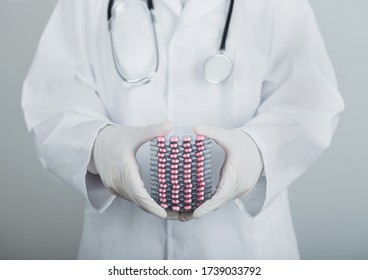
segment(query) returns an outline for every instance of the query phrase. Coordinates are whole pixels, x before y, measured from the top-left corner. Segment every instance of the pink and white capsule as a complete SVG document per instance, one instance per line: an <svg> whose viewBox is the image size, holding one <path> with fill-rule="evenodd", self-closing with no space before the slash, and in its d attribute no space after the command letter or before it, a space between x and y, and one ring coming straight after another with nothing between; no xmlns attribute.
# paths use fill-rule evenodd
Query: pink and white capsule
<svg viewBox="0 0 368 280"><path fill-rule="evenodd" d="M161 189L160 187L159 192L160 193L166 193L167 191L167 189Z"/></svg>
<svg viewBox="0 0 368 280"><path fill-rule="evenodd" d="M197 192L197 196L200 197L204 196L204 192Z"/></svg>
<svg viewBox="0 0 368 280"><path fill-rule="evenodd" d="M190 205L185 205L184 208L185 211L188 211L192 210L192 206Z"/></svg>
<svg viewBox="0 0 368 280"><path fill-rule="evenodd" d="M166 163L167 159L166 161L166 158L159 158L158 161L160 163Z"/></svg>
<svg viewBox="0 0 368 280"><path fill-rule="evenodd" d="M197 146L197 151L204 151L205 149L205 147L203 146L199 146L198 148Z"/></svg>
<svg viewBox="0 0 368 280"><path fill-rule="evenodd" d="M185 142L184 144L183 142L183 147L186 148L191 148L191 143L187 142Z"/></svg>
<svg viewBox="0 0 368 280"><path fill-rule="evenodd" d="M170 158L173 159L177 159L178 158L178 154L170 154Z"/></svg>
<svg viewBox="0 0 368 280"><path fill-rule="evenodd" d="M194 161L190 158L185 158L184 161L184 163L188 164L193 162Z"/></svg>
<svg viewBox="0 0 368 280"><path fill-rule="evenodd" d="M164 153L160 153L160 152L156 154L158 156L156 157L163 158L165 157L165 154Z"/></svg>
<svg viewBox="0 0 368 280"><path fill-rule="evenodd" d="M171 193L175 195L176 194L180 194L180 189L174 189L170 191L172 192Z"/></svg>
<svg viewBox="0 0 368 280"><path fill-rule="evenodd" d="M202 181L198 183L198 186L201 187L205 187L206 185L205 181Z"/></svg>
<svg viewBox="0 0 368 280"><path fill-rule="evenodd" d="M198 172L204 172L204 167L199 167L195 170Z"/></svg>
<svg viewBox="0 0 368 280"><path fill-rule="evenodd" d="M169 208L168 207L168 205L164 203L161 203L160 206L165 209Z"/></svg>
<svg viewBox="0 0 368 280"><path fill-rule="evenodd" d="M197 135L196 140L199 141L203 141L207 138L205 136L201 135Z"/></svg>
<svg viewBox="0 0 368 280"><path fill-rule="evenodd" d="M169 147L173 149L174 149L178 148L178 144L176 143L170 143Z"/></svg>
<svg viewBox="0 0 368 280"><path fill-rule="evenodd" d="M177 164L171 164L170 167L173 171L173 169L178 169L179 167L179 165Z"/></svg>
<svg viewBox="0 0 368 280"><path fill-rule="evenodd" d="M202 142L197 142L196 141L195 146L198 147L204 146L204 143Z"/></svg>
<svg viewBox="0 0 368 280"><path fill-rule="evenodd" d="M176 175L180 174L179 173L179 170L175 169L177 168L172 168L174 169L171 169L170 173Z"/></svg>
<svg viewBox="0 0 368 280"><path fill-rule="evenodd" d="M166 169L164 168L159 168L158 171L158 173L166 173Z"/></svg>
<svg viewBox="0 0 368 280"><path fill-rule="evenodd" d="M165 143L157 143L157 147L161 148L165 148Z"/></svg>
<svg viewBox="0 0 368 280"><path fill-rule="evenodd" d="M196 160L200 162L204 161L205 160L204 156L199 156L201 157L197 157Z"/></svg>
<svg viewBox="0 0 368 280"><path fill-rule="evenodd" d="M191 157L191 154L187 153L185 153L181 156L185 159L186 159Z"/></svg>
<svg viewBox="0 0 368 280"><path fill-rule="evenodd" d="M180 162L180 160L178 159L172 159L171 162L173 164L179 164Z"/></svg>
<svg viewBox="0 0 368 280"><path fill-rule="evenodd" d="M171 176L170 174L170 179L173 180L178 180L179 176L180 175L173 174Z"/></svg>

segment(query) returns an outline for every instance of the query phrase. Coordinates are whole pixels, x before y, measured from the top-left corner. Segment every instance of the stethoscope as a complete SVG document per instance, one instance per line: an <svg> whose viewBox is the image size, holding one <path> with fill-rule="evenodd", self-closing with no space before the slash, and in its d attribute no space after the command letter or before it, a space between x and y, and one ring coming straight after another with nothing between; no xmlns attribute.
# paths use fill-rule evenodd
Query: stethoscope
<svg viewBox="0 0 368 280"><path fill-rule="evenodd" d="M111 43L114 62L118 73L127 86L137 86L146 84L153 80L153 79L157 73L159 66L159 59L157 35L155 27L155 19L153 13L154 7L153 0L146 0L147 8L145 13L147 17L149 17L152 23L152 31L155 43L155 55L156 57L152 66L148 73L139 77L129 78L117 54L118 50L116 41L114 37L114 26L118 23L117 18L120 12L124 10L124 6L127 1L119 1L109 0L108 9L108 19ZM204 62L203 70L205 79L212 83L218 84L224 82L231 76L233 69L233 63L230 57L225 54L227 37L231 21L232 14L233 12L234 0L230 0L230 3L220 46L218 53L211 56ZM129 0L133 2L138 0Z"/></svg>

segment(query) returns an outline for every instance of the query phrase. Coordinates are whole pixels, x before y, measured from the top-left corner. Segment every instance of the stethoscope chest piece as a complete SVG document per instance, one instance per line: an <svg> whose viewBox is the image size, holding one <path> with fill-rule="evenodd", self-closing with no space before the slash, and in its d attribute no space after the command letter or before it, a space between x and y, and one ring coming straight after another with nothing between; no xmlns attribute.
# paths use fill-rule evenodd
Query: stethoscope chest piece
<svg viewBox="0 0 368 280"><path fill-rule="evenodd" d="M209 82L218 84L223 82L227 80L230 76L233 70L233 65L232 61L228 56L223 54L224 53L219 53L217 54L212 56L207 59L204 65L204 73L205 77Z"/></svg>

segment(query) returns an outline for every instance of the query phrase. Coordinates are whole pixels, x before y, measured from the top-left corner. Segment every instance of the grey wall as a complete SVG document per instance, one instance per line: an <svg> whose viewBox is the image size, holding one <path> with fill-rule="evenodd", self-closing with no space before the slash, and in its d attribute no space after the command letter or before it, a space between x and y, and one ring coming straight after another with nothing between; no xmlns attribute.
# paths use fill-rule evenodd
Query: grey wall
<svg viewBox="0 0 368 280"><path fill-rule="evenodd" d="M368 80L367 75L368 51L368 0L309 0L315 11L319 24L336 71L339 82L340 90L346 102L346 108L331 147L313 167L291 187L291 198L294 221L299 239L302 257L310 259L320 258L341 259L368 259L368 182L366 177L368 173L367 167L368 147L368 111L366 107L368 103Z"/></svg>
<svg viewBox="0 0 368 280"><path fill-rule="evenodd" d="M364 177L367 173L368 113L365 107L368 103L368 79L366 75L368 62L368 48L367 19L368 4L367 0L311 0L329 51L335 66L341 90L346 102L346 109L331 147L310 170L290 187L290 194L294 221L299 241L302 259L368 259L368 184ZM2 98L0 105L0 140L0 259L75 259L81 231L84 201L71 189L43 170L37 159L31 137L27 134L20 107L21 86L31 61L40 36L56 0L0 1L0 91Z"/></svg>
<svg viewBox="0 0 368 280"><path fill-rule="evenodd" d="M0 0L0 93L2 97L0 104L0 114L1 118L0 127L0 178L0 259L65 259L76 258L80 235L84 202L76 193L42 169L37 159L31 136L27 133L20 106L21 89L22 84L31 62L42 31L56 1L47 0L9 1Z"/></svg>

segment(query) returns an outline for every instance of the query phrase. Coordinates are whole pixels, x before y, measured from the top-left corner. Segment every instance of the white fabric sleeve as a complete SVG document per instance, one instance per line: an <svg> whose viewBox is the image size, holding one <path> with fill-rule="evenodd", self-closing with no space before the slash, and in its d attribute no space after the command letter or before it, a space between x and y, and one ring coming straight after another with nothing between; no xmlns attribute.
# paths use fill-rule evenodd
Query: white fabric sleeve
<svg viewBox="0 0 368 280"><path fill-rule="evenodd" d="M95 209L102 211L110 204L115 197L103 186L99 176L91 174L87 169L94 143L100 129L108 124L112 123L104 106L99 98L91 66L91 59L89 55L89 44L90 38L88 32L94 26L88 20L86 5L86 1L60 0L57 4L40 41L34 60L23 86L22 105L28 130L33 134L39 159L45 168L67 184L73 187L87 199Z"/></svg>
<svg viewBox="0 0 368 280"><path fill-rule="evenodd" d="M255 188L241 200L247 211L253 216L259 213L273 201L321 155L322 151L329 146L339 119L339 114L344 110L344 102L337 88L334 71L323 42L313 11L306 0L278 0L273 2L273 16L272 37L270 41L270 49L268 71L263 84L261 103L255 117L245 124L241 129L253 138L261 151L264 163L264 175L260 179Z"/></svg>

